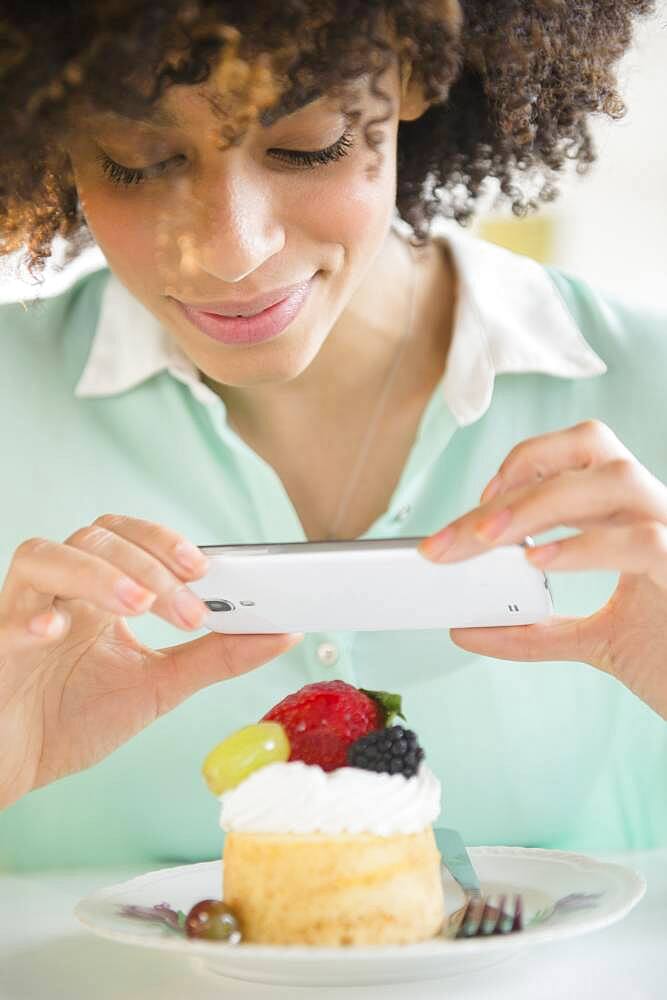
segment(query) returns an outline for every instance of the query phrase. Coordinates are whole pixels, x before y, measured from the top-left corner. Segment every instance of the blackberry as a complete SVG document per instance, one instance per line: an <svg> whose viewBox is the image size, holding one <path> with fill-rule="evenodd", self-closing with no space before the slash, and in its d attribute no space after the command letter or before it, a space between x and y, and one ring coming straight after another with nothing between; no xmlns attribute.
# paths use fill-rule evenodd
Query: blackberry
<svg viewBox="0 0 667 1000"><path fill-rule="evenodd" d="M423 749L419 746L416 734L410 730L396 725L385 729L373 731L363 736L349 746L347 753L348 766L382 773L401 774L407 778L414 776L424 755Z"/></svg>

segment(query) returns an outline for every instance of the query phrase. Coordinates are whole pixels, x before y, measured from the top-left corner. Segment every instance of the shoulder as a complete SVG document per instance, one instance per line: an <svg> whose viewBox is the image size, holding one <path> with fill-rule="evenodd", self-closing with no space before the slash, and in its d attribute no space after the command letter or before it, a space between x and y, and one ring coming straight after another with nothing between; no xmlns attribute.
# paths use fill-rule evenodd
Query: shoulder
<svg viewBox="0 0 667 1000"><path fill-rule="evenodd" d="M584 282L549 268L550 275L585 339L606 364L607 370L601 377L578 383L578 395L581 412L578 419L595 417L608 424L628 448L654 473L667 483L667 447L664 429L667 419L667 394L665 390L665 372L667 368L667 308L653 307L630 302L596 290Z"/></svg>
<svg viewBox="0 0 667 1000"><path fill-rule="evenodd" d="M9 394L25 376L33 383L43 384L57 380L67 381L69 371L73 377L87 355L98 321L102 296L110 272L105 268L84 276L63 292L52 297L0 304L0 387Z"/></svg>
<svg viewBox="0 0 667 1000"><path fill-rule="evenodd" d="M641 375L652 381L658 379L663 380L663 364L667 364L667 307L649 306L601 291L581 280L555 268L546 267L547 273L552 280L585 339L607 364L609 376Z"/></svg>
<svg viewBox="0 0 667 1000"><path fill-rule="evenodd" d="M0 349L2 349L12 337L31 337L38 338L55 336L83 303L94 320L99 309L102 292L109 275L109 270L105 268L93 272L81 278L60 294L44 298L35 297L22 301L0 303Z"/></svg>

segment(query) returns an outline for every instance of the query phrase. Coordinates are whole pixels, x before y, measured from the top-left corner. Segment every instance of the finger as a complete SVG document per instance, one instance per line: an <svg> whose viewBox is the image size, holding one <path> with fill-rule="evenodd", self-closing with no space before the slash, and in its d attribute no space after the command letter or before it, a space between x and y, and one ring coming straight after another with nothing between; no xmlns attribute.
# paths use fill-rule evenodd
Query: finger
<svg viewBox="0 0 667 1000"><path fill-rule="evenodd" d="M115 523L106 516L74 533L67 541L67 545L96 556L115 566L156 596L150 611L180 628L191 629L200 628L208 612L203 603L161 559L167 559L174 546L174 534L158 525L151 525L151 535L144 546L138 545L105 525ZM120 518L124 530L128 519Z"/></svg>
<svg viewBox="0 0 667 1000"><path fill-rule="evenodd" d="M626 573L647 575L660 587L667 589L667 526L654 521L647 521L625 527L596 528L576 536L528 549L526 555L530 562L537 566L551 570L613 570Z"/></svg>
<svg viewBox="0 0 667 1000"><path fill-rule="evenodd" d="M631 454L609 427L599 420L588 420L569 428L533 437L521 442L511 450L500 466L496 476L486 485L479 502L485 502L514 488L545 480L566 469L581 469L611 461L616 458L630 458Z"/></svg>
<svg viewBox="0 0 667 1000"><path fill-rule="evenodd" d="M530 625L481 628L459 628L449 630L452 641L462 649L484 656L517 661L569 661L588 662L588 657L591 653L587 624L590 619L571 618L554 616L550 621Z"/></svg>
<svg viewBox="0 0 667 1000"><path fill-rule="evenodd" d="M55 598L84 600L107 612L123 615L142 614L155 602L156 595L146 590L136 581L103 559L70 546L34 537L22 543L14 553L0 596L0 622L9 627L16 626L23 629L33 617L50 613Z"/></svg>
<svg viewBox="0 0 667 1000"><path fill-rule="evenodd" d="M97 518L93 523L127 540L156 558L168 568L174 575L186 580L198 579L206 573L209 565L208 559L199 548L182 535L162 525L142 519L113 514L106 514Z"/></svg>
<svg viewBox="0 0 667 1000"><path fill-rule="evenodd" d="M154 686L158 715L169 711L190 695L207 685L239 676L281 655L302 641L303 634L273 634L239 635L211 633L200 638L178 645L162 649L151 654L147 676Z"/></svg>
<svg viewBox="0 0 667 1000"><path fill-rule="evenodd" d="M635 460L615 459L610 462L583 470L567 470L535 486L519 488L497 498L466 514L420 544L420 552L436 561L453 561L479 554L491 544L508 544L521 542L527 536L561 526L576 526L579 521L615 519L621 514L630 515L636 519L667 519L667 489Z"/></svg>

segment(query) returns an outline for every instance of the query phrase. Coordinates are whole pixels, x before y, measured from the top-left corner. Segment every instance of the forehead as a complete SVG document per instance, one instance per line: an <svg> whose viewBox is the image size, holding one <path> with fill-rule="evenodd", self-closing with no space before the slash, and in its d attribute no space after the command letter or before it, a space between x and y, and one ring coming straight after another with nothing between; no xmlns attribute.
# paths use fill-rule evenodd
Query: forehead
<svg viewBox="0 0 667 1000"><path fill-rule="evenodd" d="M118 110L89 107L86 118L96 123L122 126L130 122L141 128L186 130L203 113L210 113L219 120L238 120L239 115L246 126L255 121L265 129L279 122L308 111L351 110L362 101L369 89L370 77L364 74L336 88L335 92L327 93L315 86L297 93L282 91L272 83L270 93L271 101L257 102L257 95L240 93L238 89L224 89L224 80L214 74L204 83L194 85L180 84L169 86L159 100L139 106L125 106Z"/></svg>

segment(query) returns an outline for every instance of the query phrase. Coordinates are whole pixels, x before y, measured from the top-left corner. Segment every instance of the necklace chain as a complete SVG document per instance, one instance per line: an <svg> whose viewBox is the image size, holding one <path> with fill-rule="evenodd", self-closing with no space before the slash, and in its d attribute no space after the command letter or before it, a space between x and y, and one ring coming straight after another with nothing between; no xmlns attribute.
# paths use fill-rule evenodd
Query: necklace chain
<svg viewBox="0 0 667 1000"><path fill-rule="evenodd" d="M358 448L357 454L348 479L343 490L325 540L333 540L339 527L343 520L362 474L370 449L372 445L390 393L399 371L402 358L412 333L417 280L414 254L409 243L401 241L409 256L411 267L411 279L407 322L400 338L396 352L380 392L366 430Z"/></svg>

